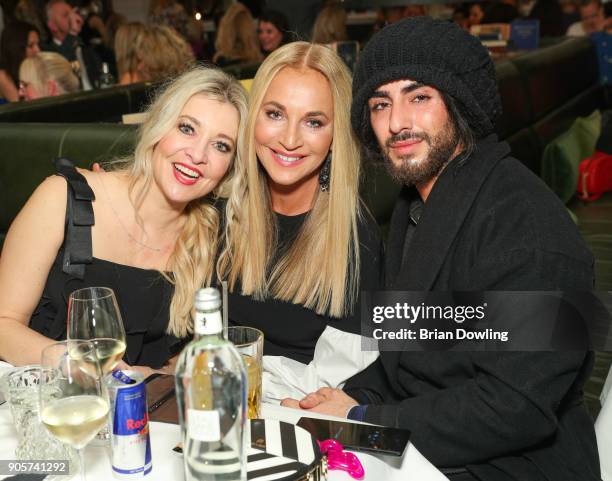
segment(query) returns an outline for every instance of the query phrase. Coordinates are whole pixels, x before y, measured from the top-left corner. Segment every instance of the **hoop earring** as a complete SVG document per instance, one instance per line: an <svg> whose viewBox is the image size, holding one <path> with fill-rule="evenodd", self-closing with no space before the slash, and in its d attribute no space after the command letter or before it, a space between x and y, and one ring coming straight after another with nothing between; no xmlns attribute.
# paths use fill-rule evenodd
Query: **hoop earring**
<svg viewBox="0 0 612 481"><path fill-rule="evenodd" d="M332 154L331 149L324 162L319 174L319 180L320 190L323 192L328 192L330 187L331 164L332 158Z"/></svg>

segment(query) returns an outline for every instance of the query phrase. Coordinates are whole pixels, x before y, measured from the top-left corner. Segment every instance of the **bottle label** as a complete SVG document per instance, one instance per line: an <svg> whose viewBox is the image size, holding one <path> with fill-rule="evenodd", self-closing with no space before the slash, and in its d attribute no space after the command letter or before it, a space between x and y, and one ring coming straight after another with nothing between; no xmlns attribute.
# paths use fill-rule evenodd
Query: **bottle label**
<svg viewBox="0 0 612 481"><path fill-rule="evenodd" d="M209 335L221 333L223 329L222 320L220 311L217 311L205 313L200 311L195 311L194 327L195 333L201 335Z"/></svg>
<svg viewBox="0 0 612 481"><path fill-rule="evenodd" d="M187 425L188 427L188 436L192 439L204 442L213 442L220 441L221 437L219 412L215 410L198 410L189 408L188 413Z"/></svg>

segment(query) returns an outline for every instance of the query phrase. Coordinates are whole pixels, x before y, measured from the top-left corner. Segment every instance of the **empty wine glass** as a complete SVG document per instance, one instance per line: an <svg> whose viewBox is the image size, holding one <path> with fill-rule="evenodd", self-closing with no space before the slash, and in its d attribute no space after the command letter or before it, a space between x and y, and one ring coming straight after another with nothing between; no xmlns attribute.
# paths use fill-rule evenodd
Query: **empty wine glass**
<svg viewBox="0 0 612 481"><path fill-rule="evenodd" d="M81 480L85 481L85 470L83 449L107 421L109 409L109 401L105 385L101 381L101 372L100 365L96 357L96 349L92 342L80 340L66 340L49 345L42 350L39 390L40 420L52 436L78 450L80 462Z"/></svg>
<svg viewBox="0 0 612 481"><path fill-rule="evenodd" d="M126 347L126 337L122 319L113 290L105 287L91 287L73 291L69 296L68 309L68 339L77 339L90 340L95 344L97 356L103 376L111 372L124 355Z"/></svg>

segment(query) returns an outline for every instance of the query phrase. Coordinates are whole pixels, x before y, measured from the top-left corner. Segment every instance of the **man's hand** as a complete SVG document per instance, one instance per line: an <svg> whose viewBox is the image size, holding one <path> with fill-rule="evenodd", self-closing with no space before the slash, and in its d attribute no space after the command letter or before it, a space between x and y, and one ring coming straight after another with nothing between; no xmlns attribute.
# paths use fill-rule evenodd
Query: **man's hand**
<svg viewBox="0 0 612 481"><path fill-rule="evenodd" d="M78 36L81 32L84 20L80 14L77 7L74 7L71 12L69 18L69 33L74 36Z"/></svg>
<svg viewBox="0 0 612 481"><path fill-rule="evenodd" d="M341 417L345 417L350 409L359 404L355 400L343 392L342 390L325 387L307 395L306 397L299 401L290 398L282 399L281 405L287 407L298 409L302 409L325 414Z"/></svg>

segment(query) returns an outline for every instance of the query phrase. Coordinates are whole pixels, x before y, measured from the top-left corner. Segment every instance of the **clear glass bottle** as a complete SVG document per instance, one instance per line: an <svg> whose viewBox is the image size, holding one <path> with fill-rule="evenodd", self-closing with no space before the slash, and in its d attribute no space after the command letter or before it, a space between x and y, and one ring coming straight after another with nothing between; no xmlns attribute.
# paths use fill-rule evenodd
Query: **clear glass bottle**
<svg viewBox="0 0 612 481"><path fill-rule="evenodd" d="M108 88L114 86L115 80L113 76L110 72L110 69L108 63L104 62L102 65L101 73L98 79L99 88Z"/></svg>
<svg viewBox="0 0 612 481"><path fill-rule="evenodd" d="M246 456L244 427L247 420L246 409L247 380L245 367L242 358L232 343L226 340L222 334L221 299L219 291L213 288L205 288L197 291L195 298L194 340L187 345L179 356L175 372L176 391L183 444L185 481L223 481L246 480Z"/></svg>

